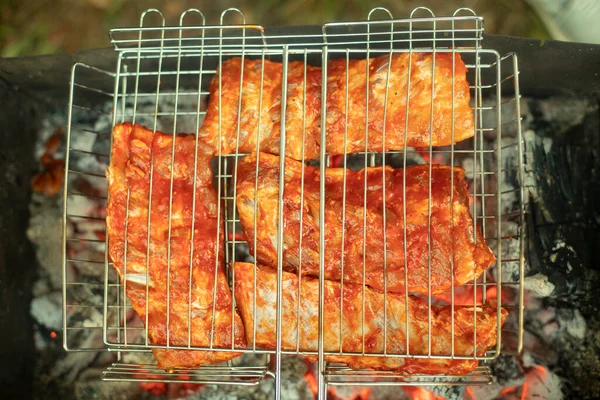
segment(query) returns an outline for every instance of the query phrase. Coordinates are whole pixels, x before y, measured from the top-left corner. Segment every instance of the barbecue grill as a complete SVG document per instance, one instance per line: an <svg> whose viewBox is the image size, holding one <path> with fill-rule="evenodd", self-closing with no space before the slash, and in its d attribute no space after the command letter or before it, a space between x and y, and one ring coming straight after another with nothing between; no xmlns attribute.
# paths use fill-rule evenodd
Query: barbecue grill
<svg viewBox="0 0 600 400"><path fill-rule="evenodd" d="M407 19L395 19L387 9L374 8L365 21L328 23L319 28L268 28L247 24L244 16L237 8L223 11L219 25L207 25L202 12L192 9L182 14L178 25L168 26L159 10L147 10L140 18L140 27L112 29L110 35L118 60L113 71L78 62L72 67L63 214L63 344L68 351L116 351L120 360L105 371L104 380L123 380L253 385L268 377L274 378L279 399L281 357L289 355L313 356L317 361L320 398L325 397L328 385L416 385L437 384L460 385L488 384L493 377L485 362L503 353L517 353L522 349L523 321L524 215L522 142L520 119L504 120L508 107L515 110L512 115L520 116L518 68L516 54L502 55L483 46L483 20L469 9L459 9L450 17L436 17L428 8L417 8ZM409 347L401 354L364 351L356 353L325 351L323 340L324 257L325 239L325 185L321 184L320 214L319 341L317 351L281 349L282 245L283 241L282 204L286 122L287 64L292 60L304 62L304 74L308 65L325 66L333 59L368 59L376 56L406 53L410 56L416 52L460 56L467 66L475 125L474 138L450 146L419 149L404 146L404 150L342 154L340 166L347 170L389 165L404 167L425 160L472 167L467 172L475 233L478 225L496 257L496 264L479 278L465 285L467 296L459 296L453 283L447 301L454 314L455 307L470 306L473 310L475 348L477 339L475 313L482 308L507 309L510 314L505 324L496 323L497 345L482 355L458 355L453 346L449 354L436 354L431 351L432 332L427 332L428 354L415 354ZM110 118L113 125L122 122L143 123L156 133L198 132L206 111L209 81L221 70L223 60L233 57L283 62L281 117L279 221L277 230L278 278L276 329L278 347L274 350L265 350L250 341L247 349L213 346L203 347L150 344L147 327L132 312L126 293L127 280L121 282L108 258L108 239L68 231L69 221L89 220L103 226L108 191L104 172L110 160L110 133L96 130L95 120ZM235 263L257 259L244 240L235 204L238 160L248 154L218 152L212 163L215 186L219 200L217 213L222 220L226 272L233 293L235 282ZM345 355L426 359L444 358L481 360L476 371L464 376L406 375L387 371L351 370L346 365L325 362L326 355ZM192 370L163 371L154 365L128 362L127 353L148 353L153 348L242 352L243 356L220 365L208 365ZM321 149L319 158L302 161L319 167L322 177L338 155L330 154L325 145L327 103L323 100L321 113ZM89 263L91 268L105 268L102 280L77 280L70 272L69 263ZM102 304L81 304L76 300L79 289L102 292ZM76 148L79 141L94 140L103 135L108 146L91 152ZM75 310L88 308L103 316L98 324L72 317ZM81 340L83 331L102 330L105 343L92 345ZM80 201L95 203L99 209L96 218L75 213ZM70 257L72 247L89 249L90 259L74 259ZM518 258L503 258L503 247L507 243L520 249ZM516 147L518 157L503 159L502 150ZM441 301L431 292L431 278L426 299L430 305ZM75 182L83 174L94 186L83 188ZM505 182L518 182L515 189L505 189ZM89 124L73 123L75 114ZM427 249L431 276L431 240ZM322 82L327 81L327 68L322 68ZM326 98L327 85L322 85L322 99ZM434 98L430 109L433 120ZM76 156L77 166L69 161ZM410 83L405 97L410 97Z"/></svg>

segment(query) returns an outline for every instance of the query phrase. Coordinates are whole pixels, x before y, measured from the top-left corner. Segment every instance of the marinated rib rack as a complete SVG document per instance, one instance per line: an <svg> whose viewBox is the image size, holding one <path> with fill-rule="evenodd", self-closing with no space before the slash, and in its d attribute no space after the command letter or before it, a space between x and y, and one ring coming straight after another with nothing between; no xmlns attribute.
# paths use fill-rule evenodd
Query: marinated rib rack
<svg viewBox="0 0 600 400"><path fill-rule="evenodd" d="M458 307L452 312L449 306L430 308L424 300L410 295L407 304L403 295L380 292L357 284L348 283L342 286L339 281L325 280L324 319L323 338L327 361L345 363L352 369L388 370L412 374L437 374L460 375L472 372L478 365L476 358L455 360L444 358L428 359L395 357L390 354L436 355L441 356L450 353L451 347L456 347L456 355L462 356L481 355L496 344L495 328L505 320L508 311L502 309L499 315L494 307ZM247 329L247 338L256 338L256 343L263 348L276 349L275 311L276 307L277 275L274 269L248 263L236 263L236 300ZM282 298L282 349L314 352L318 349L319 280L308 277L301 277L284 271L281 284L294 290L284 290ZM430 329L435 332L435 336L420 334ZM390 332L385 336L381 334L382 325ZM455 324L455 335L451 333L452 320ZM255 276L257 288L253 287Z"/></svg>
<svg viewBox="0 0 600 400"><path fill-rule="evenodd" d="M331 59L327 65L326 112L326 151L333 154L355 153L365 151L399 150L406 146L444 146L474 136L473 113L469 105L470 95L465 66L459 54L414 52L414 53L387 54L365 60ZM283 72L282 64L268 60L232 58L224 61L210 87L210 97L206 117L199 134L216 148L220 137L223 153L251 153L258 150L273 154L280 154L281 107ZM291 61L287 67L287 86L285 122L286 155L297 160L319 158L321 142L321 68L307 65L302 61ZM409 102L405 101L409 75L412 91ZM368 121L368 143L365 142L365 125ZM433 96L436 100L434 109L430 109Z"/></svg>
<svg viewBox="0 0 600 400"><path fill-rule="evenodd" d="M468 204L468 190L462 169L443 166L414 165L405 169L371 167L364 171L348 171L343 168L326 168L325 211L326 240L324 273L326 279L339 281L343 277L346 282L364 284L386 293L404 293L407 276L409 293L438 294L450 290L453 282L458 286L478 278L495 260L494 255L483 239L480 231L474 232ZM313 277L319 277L319 220L320 170L290 159L285 159L283 203L283 269ZM274 268L278 266L277 242L273 240L277 231L277 214L280 158L269 154L259 153L238 161L236 205L243 231L258 262ZM429 239L435 243L430 254L425 250ZM431 180L432 192L427 190Z"/></svg>
<svg viewBox="0 0 600 400"><path fill-rule="evenodd" d="M331 23L315 29L285 33L254 25L224 24L224 18L238 11L226 10L219 25L206 25L202 14L195 9L183 14L179 26L167 26L159 12L149 11L162 19L157 26L147 26L148 14L142 15L140 27L110 31L118 58L114 72L76 63L71 86L64 216L64 345L70 350L108 350L126 352L166 351L273 354L275 362L232 359L224 366L206 365L197 370L164 375L144 366L116 364L105 373L105 380L182 380L201 383L255 384L269 375L275 378L276 397L280 397L282 355L310 355L318 362L319 393L323 399L327 385L426 384L446 379L449 384L487 383L492 379L485 365L456 381L452 376L409 376L370 370L349 371L345 366L327 361L324 300L326 284L323 273L315 282L319 292L317 349L310 351L283 346L283 205L284 179L279 175L276 242L275 348L261 348L254 335L248 337L248 348L239 349L235 341L209 347L185 334L183 343L158 342L152 346L148 326L131 319L130 309L140 308L127 298L130 287L118 279L106 249L96 238L67 233L67 224L81 217L72 211L80 197L106 208L107 183L102 171L108 164L109 150L83 153L73 145L77 138L113 137L109 131L98 132L95 123L75 124L74 114L86 115L78 121L94 121L108 112L113 126L122 122L145 124L154 135L158 130L168 134L206 132L201 126L217 91L224 94L222 81L213 77L223 75L227 60L246 60L262 67L271 61L281 66L278 112L271 114L279 123L266 128L257 123L256 139L268 133L274 136L267 149L280 155L280 175L287 155L317 166L324 177L328 167L341 165L346 172L378 166L406 167L425 160L465 166L474 233L479 228L496 256L496 264L462 289L473 294L470 302L457 297L453 280L448 293L438 297L429 291L418 300L430 305L444 302L451 316L459 309L471 309L472 331L476 333L479 310L492 308L497 316L510 311L503 326L498 317L491 333L498 343L482 355L475 333L471 352L462 352L452 340L448 354L412 353L409 347L396 357L441 363L448 359L468 363L494 359L502 351L520 351L522 342L523 192L502 191L505 179L523 181L520 120L502 121L502 110L509 107L519 110L517 59L514 55L503 56L482 47L483 21L468 10L459 10L453 17L436 17L426 9L418 9L407 19L370 20L350 23ZM385 124L393 97L388 79L396 72L384 67L379 72L384 81L358 82L365 91L357 96L344 90L337 108L342 117L332 120L328 110L333 89L327 84L331 70L321 66L337 65L345 71L351 66L367 67L366 59L402 59L410 61L422 57L446 61L450 92L443 116L450 119L450 142L435 142L438 107L434 97L421 104L419 118L429 136L426 148L410 148L412 101L417 89L409 79L399 95L405 110L395 108L404 116L394 124ZM250 252L242 234L236 203L239 158L264 149L258 139L247 149L242 146L245 109L244 86L242 82L230 103L218 96L210 134L214 135L212 168L217 201L216 226L223 226L223 263L232 293L236 293L236 262L257 260L255 242ZM74 308L97 312L99 305L77 304L77 289L92 290L104 287L101 326L91 326L75 316ZM326 241L324 180L319 182L318 227L319 271L324 272ZM104 267L103 279L90 281L87 277L73 276L68 265L85 262ZM290 81L290 73L311 78L320 91L320 111L308 102L309 90ZM72 259L69 255L75 243L101 253L106 261ZM259 94L253 119L263 121L264 84L269 79L262 68L258 82ZM82 340L80 334L97 329L104 333L104 346L93 346ZM436 93L438 66L430 61L430 89L420 88L420 94ZM520 259L503 258L503 242L521 247ZM472 111L472 135L460 101L466 100L466 82ZM69 157L89 157L90 170L74 170ZM430 342L434 340L432 307L428 307L426 331L421 333ZM371 111L372 85L381 85L379 103L387 106ZM84 103L78 96L83 90L111 102ZM502 148L518 147L519 158L503 160ZM450 317L450 336L457 338L460 324ZM432 182L427 180L428 216L431 212ZM364 101L364 116L353 109L352 102ZM92 191L79 184L81 177L94 182ZM429 256L437 245L428 238L425 250ZM503 281L503 268L513 272L508 281ZM464 82L460 64L461 59L468 71ZM173 239L172 205L168 221ZM320 145L311 149L307 145L309 138ZM351 82L350 74L336 74L340 78ZM302 146L290 145L293 134ZM235 305L232 301L229 315L235 316ZM431 238L431 224L427 223L427 237ZM511 93L511 98L501 98L502 92ZM218 228L213 243L220 243ZM173 198L169 176L169 202ZM339 357L357 355L341 351ZM385 270L388 253L383 251ZM364 356L386 357L365 352ZM411 294L404 291L405 304ZM454 145L469 135L473 138ZM382 337L391 337L385 328ZM192 168L200 161L194 157Z"/></svg>
<svg viewBox="0 0 600 400"><path fill-rule="evenodd" d="M146 327L147 345L246 348L243 324L234 308L223 267L223 233L216 205L218 199L212 184L209 162L211 153L205 146L196 142L195 135L168 135L127 123L116 125L113 131L112 160L107 172L110 197L108 201L106 218L109 255L121 278L124 292ZM241 353L180 350L168 350L154 347L153 352L162 369L185 368L229 360ZM193 169L199 163L201 167Z"/></svg>

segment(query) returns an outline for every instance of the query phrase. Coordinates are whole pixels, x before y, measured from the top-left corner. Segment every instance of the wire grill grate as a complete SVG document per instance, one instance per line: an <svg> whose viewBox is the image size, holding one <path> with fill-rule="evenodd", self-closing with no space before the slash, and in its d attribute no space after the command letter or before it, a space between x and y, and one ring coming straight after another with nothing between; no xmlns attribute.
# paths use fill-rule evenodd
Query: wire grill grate
<svg viewBox="0 0 600 400"><path fill-rule="evenodd" d="M103 209L106 205L107 187L104 171L109 161L110 146L91 152L73 146L82 141L111 137L110 132L98 132L94 119L111 118L113 123L134 121L167 133L197 132L206 113L209 80L220 70L223 60L234 56L283 62L285 76L287 61L303 61L305 75L307 65L325 65L332 59L364 59L380 55L421 52L460 55L469 69L468 78L475 119L475 137L465 142L447 147L430 147L421 151L407 149L382 153L362 152L344 156L342 165L351 168L385 165L404 167L415 157L440 157L452 165L469 166L471 207L474 223L481 227L486 240L496 255L497 263L478 279L465 285L469 290L472 307L488 304L488 295L497 300L495 307L509 309L510 315L502 330L497 325L498 345L483 356L461 356L454 353L454 345L450 354L429 354L392 353L368 354L374 357L387 356L492 360L502 352L520 352L522 345L523 319L523 196L521 183L516 190L504 190L503 182L523 182L520 119L502 120L509 108L519 117L518 65L515 55L500 56L496 51L482 48L483 20L470 10L460 9L451 17L436 17L426 8L415 9L409 19L394 19L386 9L374 9L366 21L326 24L319 30L289 34L255 25L247 25L243 15L236 9L225 10L218 25L207 25L201 12L192 9L182 15L179 26L167 26L161 13L152 9L143 14L138 28L113 29L110 35L119 59L114 72L76 63L73 69L70 99L64 211L63 265L64 345L68 350L87 351L147 352L151 348L210 350L216 347L162 346L149 344L147 328L133 314L123 286L106 255L106 243L91 233L105 228ZM290 350L264 350L249 342L248 349L218 348L224 351L275 355L275 366L271 372L266 358L256 365L240 366L230 362L224 367L207 366L199 370L177 372L186 380L201 383L254 384L266 376L274 376L279 384L281 354L313 355L318 357L320 393L327 384L412 384L421 383L481 384L490 383L489 368L483 365L470 375L462 377L421 376L417 378L373 371L355 371L323 361L326 355L355 353L325 351L321 341L318 351ZM235 205L238 160L246 154L219 154L211 164L223 214L225 263L232 287L235 261L252 261L254 257L244 239ZM105 373L105 380L178 380L177 375L167 375L150 365L113 364ZM91 203L100 210L97 216L78 215L81 202ZM103 330L104 343L100 345L85 340L88 331ZM72 264L87 264L98 273L82 276L73 272ZM331 165L331 156L323 147L320 159L308 162L323 168ZM94 304L79 301L78 291L92 291L98 299ZM84 219L98 228L81 232L69 228ZM281 310L278 306L277 337L281 337ZM281 154L285 154L285 128L282 132ZM518 257L513 257L506 249L519 248ZM158 18L158 25L148 26L150 16ZM453 285L450 303L454 309L456 294ZM87 254L90 258L72 258L70 254ZM242 24L225 23L236 16ZM282 107L282 126L286 117L284 100ZM513 152L515 157L503 157L502 152ZM371 19L379 14L386 19Z"/></svg>

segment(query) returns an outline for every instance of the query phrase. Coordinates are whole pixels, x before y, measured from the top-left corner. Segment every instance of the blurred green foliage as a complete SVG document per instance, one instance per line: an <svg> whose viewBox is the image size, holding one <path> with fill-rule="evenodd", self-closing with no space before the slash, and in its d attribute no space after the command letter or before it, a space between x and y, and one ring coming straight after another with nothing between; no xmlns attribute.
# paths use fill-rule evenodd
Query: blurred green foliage
<svg viewBox="0 0 600 400"><path fill-rule="evenodd" d="M140 12L148 8L159 8L171 23L175 23L180 13L189 8L199 8L205 13L208 23L218 23L221 11L229 7L237 7L244 12L247 22L265 25L291 25L322 24L326 22L363 19L374 6L386 7L398 18L408 16L415 7L424 6L431 8L437 15L451 15L458 7L469 7L485 18L485 32L539 38L548 38L548 33L539 19L524 0L381 0L376 2L363 0L153 0L0 0L0 56L8 57L59 52L68 52L85 49L109 46L107 31L112 27L133 26L138 25Z"/></svg>

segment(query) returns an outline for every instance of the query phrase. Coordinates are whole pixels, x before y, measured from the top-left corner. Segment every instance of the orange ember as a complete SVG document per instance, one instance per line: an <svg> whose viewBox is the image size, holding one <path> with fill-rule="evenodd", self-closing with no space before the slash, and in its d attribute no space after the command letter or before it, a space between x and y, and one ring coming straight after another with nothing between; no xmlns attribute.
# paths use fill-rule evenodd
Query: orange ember
<svg viewBox="0 0 600 400"><path fill-rule="evenodd" d="M140 382L140 387L146 391L156 396L158 396L163 395L167 393L167 385L166 383L158 382Z"/></svg>
<svg viewBox="0 0 600 400"><path fill-rule="evenodd" d="M347 398L340 396L337 392L333 387L329 386L327 392L327 400L368 400L371 392L371 388L367 388L357 389L351 396ZM316 400L318 396L318 382L315 371L315 368L313 364L306 360L304 360L307 370L304 376L308 386L312 393Z"/></svg>
<svg viewBox="0 0 600 400"><path fill-rule="evenodd" d="M551 394L558 394L550 390L552 386L549 381L548 371L544 366L536 365L528 370L526 374L525 381L522 386L521 391L521 400L524 400L534 398L550 398Z"/></svg>
<svg viewBox="0 0 600 400"><path fill-rule="evenodd" d="M304 376L305 379L309 388L313 394L315 398L317 397L318 393L318 382L316 377L314 371L308 369Z"/></svg>
<svg viewBox="0 0 600 400"><path fill-rule="evenodd" d="M42 167L42 171L37 173L32 179L31 184L34 191L42 193L48 196L56 195L62 187L64 175L64 170L65 164L63 160L53 158L60 146L62 134L62 131L59 127L46 142L44 154L40 157L40 166Z"/></svg>
<svg viewBox="0 0 600 400"><path fill-rule="evenodd" d="M235 241L245 242L245 238L241 233L237 232L235 234ZM229 232L228 235L228 240L233 240L233 232Z"/></svg>
<svg viewBox="0 0 600 400"><path fill-rule="evenodd" d="M340 167L343 159L343 155L331 155L330 158L330 167L335 167L333 168Z"/></svg>
<svg viewBox="0 0 600 400"><path fill-rule="evenodd" d="M550 376L548 371L545 367L537 365L526 369L525 377L523 383L506 387L499 391L496 398L503 399L519 399L523 400L541 398L562 398L559 384ZM465 399L472 400L477 399L476 390L471 387L467 387L465 391Z"/></svg>
<svg viewBox="0 0 600 400"><path fill-rule="evenodd" d="M548 370L544 367L540 365L535 365L537 366L532 367L532 369L530 372L530 373L532 372L537 374L541 377L543 377L548 374Z"/></svg>
<svg viewBox="0 0 600 400"><path fill-rule="evenodd" d="M511 386L503 389L499 392L499 395L506 395L514 392L519 388L516 386Z"/></svg>
<svg viewBox="0 0 600 400"><path fill-rule="evenodd" d="M475 395L473 391L472 387L466 387L464 394L464 399L467 400L475 400Z"/></svg>
<svg viewBox="0 0 600 400"><path fill-rule="evenodd" d="M528 392L529 382L526 378L526 381L523 383L521 393L521 400L526 400L530 398Z"/></svg>
<svg viewBox="0 0 600 400"><path fill-rule="evenodd" d="M444 397L440 396L437 396L432 392L428 390L423 387L417 386L403 386L404 391L408 394L411 400L444 400Z"/></svg>
<svg viewBox="0 0 600 400"><path fill-rule="evenodd" d="M178 398L185 397L196 392L206 385L181 382L183 383L146 382L139 382L140 387L147 392L155 396L159 396L166 395L170 398ZM161 376L157 375L148 375L146 369L141 371L147 374L135 374L134 377L141 379L161 379ZM178 378L184 381L191 379L188 375L179 375Z"/></svg>
<svg viewBox="0 0 600 400"><path fill-rule="evenodd" d="M371 392L371 388L363 388L361 391L353 396L353 400L368 400Z"/></svg>
<svg viewBox="0 0 600 400"><path fill-rule="evenodd" d="M104 230L96 230L93 232L95 236L98 240L100 240L104 241L106 238L106 231Z"/></svg>
<svg viewBox="0 0 600 400"><path fill-rule="evenodd" d="M429 149L427 148L417 148L417 150L419 154L423 159L426 163L437 164L444 164L446 163L444 157L444 155L440 153L433 153L432 159L431 157L430 159L429 153Z"/></svg>

